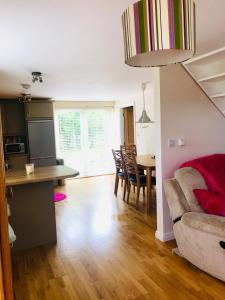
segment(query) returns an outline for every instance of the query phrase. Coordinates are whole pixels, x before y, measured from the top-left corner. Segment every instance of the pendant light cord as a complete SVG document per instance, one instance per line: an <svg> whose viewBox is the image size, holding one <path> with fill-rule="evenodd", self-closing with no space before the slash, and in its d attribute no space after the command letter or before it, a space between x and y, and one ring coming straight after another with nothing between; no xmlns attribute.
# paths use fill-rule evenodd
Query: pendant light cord
<svg viewBox="0 0 225 300"><path fill-rule="evenodd" d="M145 95L146 83L142 83L142 87L143 99L143 110L145 110Z"/></svg>

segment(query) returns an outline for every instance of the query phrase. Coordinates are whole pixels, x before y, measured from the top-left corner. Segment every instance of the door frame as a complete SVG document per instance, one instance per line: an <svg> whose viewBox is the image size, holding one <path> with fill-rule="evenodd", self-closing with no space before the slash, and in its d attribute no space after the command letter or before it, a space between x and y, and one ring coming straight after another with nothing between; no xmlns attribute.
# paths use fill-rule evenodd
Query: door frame
<svg viewBox="0 0 225 300"><path fill-rule="evenodd" d="M135 128L134 113L134 106L131 106L123 108L123 113L124 131L124 144L135 144L135 133L134 126Z"/></svg>
<svg viewBox="0 0 225 300"><path fill-rule="evenodd" d="M3 138L2 133L1 118L0 121L0 293L1 299L6 300L13 300L12 272L11 269L11 258L9 241L8 222L8 218L7 203L6 196L5 173L4 161L3 146Z"/></svg>
<svg viewBox="0 0 225 300"><path fill-rule="evenodd" d="M133 106L133 112L134 128L134 142L136 145L136 109L135 102L131 102L133 101L123 104L119 105L120 117L120 128L119 126L120 134L120 144L123 145L124 143L124 126L123 109L129 107Z"/></svg>

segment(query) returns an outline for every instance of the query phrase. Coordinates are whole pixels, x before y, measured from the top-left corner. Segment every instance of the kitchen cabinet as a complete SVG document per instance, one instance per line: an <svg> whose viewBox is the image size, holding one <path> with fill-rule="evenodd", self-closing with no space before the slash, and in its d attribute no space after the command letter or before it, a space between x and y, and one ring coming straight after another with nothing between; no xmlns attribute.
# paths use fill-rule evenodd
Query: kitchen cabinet
<svg viewBox="0 0 225 300"><path fill-rule="evenodd" d="M32 176L26 175L24 170L10 170L6 171L6 185L11 191L11 197L8 197L8 201L11 211L11 215L10 222L15 231L17 238L12 249L12 251L28 249L49 244L55 244L57 241L56 227L55 210L55 205L53 200L54 192L53 182L56 180L75 177L79 175L77 171L64 166L55 166L53 167L36 168L34 173Z"/></svg>
<svg viewBox="0 0 225 300"><path fill-rule="evenodd" d="M1 108L1 118L2 132L3 136L5 136L7 132L7 127L6 116L5 109L5 105L2 104L0 110Z"/></svg>
<svg viewBox="0 0 225 300"><path fill-rule="evenodd" d="M26 118L27 120L40 119L53 119L53 106L52 102L47 101L43 102L37 101L38 102L33 101L29 103L26 103Z"/></svg>
<svg viewBox="0 0 225 300"><path fill-rule="evenodd" d="M25 127L25 118L24 107L23 103L15 102L10 102L9 100L9 103L5 103L1 104L1 113L2 121L3 135L6 136L20 136L25 135L26 130Z"/></svg>
<svg viewBox="0 0 225 300"><path fill-rule="evenodd" d="M56 165L56 151L55 142L54 125L54 121L49 119L50 120L33 120L27 122L27 129L29 144L29 148L30 162L33 162L37 166L45 166Z"/></svg>
<svg viewBox="0 0 225 300"><path fill-rule="evenodd" d="M28 156L25 154L13 154L15 155L10 155L8 161L9 159L9 167L12 169L24 169L25 167L25 165L28 161Z"/></svg>
<svg viewBox="0 0 225 300"><path fill-rule="evenodd" d="M51 158L46 158L34 159L30 158L30 163L34 163L34 166L37 167L49 166L53 166L57 164L56 158L52 157L53 158L49 157Z"/></svg>

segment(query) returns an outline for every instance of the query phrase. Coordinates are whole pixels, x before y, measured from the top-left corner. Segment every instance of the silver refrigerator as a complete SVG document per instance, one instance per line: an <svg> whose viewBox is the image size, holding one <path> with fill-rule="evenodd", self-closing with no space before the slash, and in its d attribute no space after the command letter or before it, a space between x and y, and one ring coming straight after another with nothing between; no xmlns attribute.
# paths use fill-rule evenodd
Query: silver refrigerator
<svg viewBox="0 0 225 300"><path fill-rule="evenodd" d="M28 136L29 150L29 154L30 162L35 164L35 166L47 166L56 165L56 150L55 143L54 124L53 120L36 120L34 121L28 121L27 124Z"/></svg>

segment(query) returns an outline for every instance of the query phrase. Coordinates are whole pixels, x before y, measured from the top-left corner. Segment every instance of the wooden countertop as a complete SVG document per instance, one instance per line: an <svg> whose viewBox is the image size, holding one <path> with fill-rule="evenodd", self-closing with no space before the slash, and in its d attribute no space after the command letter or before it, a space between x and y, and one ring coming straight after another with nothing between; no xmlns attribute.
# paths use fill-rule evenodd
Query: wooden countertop
<svg viewBox="0 0 225 300"><path fill-rule="evenodd" d="M53 181L59 179L63 179L75 177L79 175L79 172L66 166L51 166L47 167L39 167L35 168L35 172L34 173L30 175L26 175L26 173L25 169L10 170L6 171L6 186L11 186L27 184L40 182Z"/></svg>

